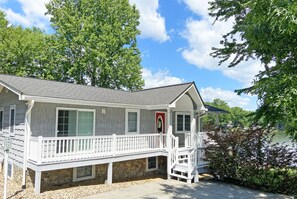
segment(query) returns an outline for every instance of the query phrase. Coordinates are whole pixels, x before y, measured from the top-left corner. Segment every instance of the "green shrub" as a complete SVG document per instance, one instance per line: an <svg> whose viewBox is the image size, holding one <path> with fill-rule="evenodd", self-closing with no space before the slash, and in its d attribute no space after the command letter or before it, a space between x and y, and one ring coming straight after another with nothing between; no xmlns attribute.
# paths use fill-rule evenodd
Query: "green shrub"
<svg viewBox="0 0 297 199"><path fill-rule="evenodd" d="M209 166L212 171L223 180L231 179L245 186L260 188L267 191L288 194L297 194L297 168L293 166L297 164L297 148L289 148L287 145L278 143L272 143L272 139L269 135L269 130L256 127L245 130L241 128L226 129L226 130L219 132L208 133L208 135L212 141L208 145L206 153L206 159L210 162Z"/></svg>

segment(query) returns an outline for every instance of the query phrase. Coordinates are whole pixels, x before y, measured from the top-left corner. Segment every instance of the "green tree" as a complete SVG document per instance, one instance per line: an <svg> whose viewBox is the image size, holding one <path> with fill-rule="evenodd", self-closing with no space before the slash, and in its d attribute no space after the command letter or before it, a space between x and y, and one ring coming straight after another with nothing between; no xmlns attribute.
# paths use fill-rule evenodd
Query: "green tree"
<svg viewBox="0 0 297 199"><path fill-rule="evenodd" d="M215 0L210 3L210 15L221 21L233 19L235 22L231 31L222 37L222 48L213 48L212 56L220 59L220 64L224 62L229 62L229 67L233 67L249 59L259 59L266 69L258 73L255 78L252 86L248 88L237 90L238 94L245 93L249 93L258 95L259 101L259 107L256 112L257 119L262 118L265 123L272 125L278 122L285 124L288 135L289 134L297 140L297 2L293 0Z"/></svg>
<svg viewBox="0 0 297 199"><path fill-rule="evenodd" d="M249 127L253 124L253 113L254 112L245 110L239 107L231 107L224 101L220 99L214 99L213 102L206 102L206 104L229 112L230 113L222 113L218 115L218 113L210 113L205 117L203 119L203 124L206 128L206 130L213 130L217 126L216 125L222 126L226 126L227 124L231 124L236 127L238 126ZM216 122L220 123L216 124Z"/></svg>
<svg viewBox="0 0 297 199"><path fill-rule="evenodd" d="M51 36L45 34L37 28L25 29L20 26L9 25L8 21L5 18L5 12L0 11L0 72L2 73L23 76L33 76L46 79L53 79L54 68L51 61L50 50L48 43Z"/></svg>
<svg viewBox="0 0 297 199"><path fill-rule="evenodd" d="M79 84L90 84L94 86L98 86L119 89L136 90L141 88L144 83L141 76L141 65L140 67L141 58L136 39L140 32L137 28L139 24L139 13L134 6L131 6L127 0L51 0L46 6L48 10L47 14L51 14L51 23L54 30L54 48L60 56L56 63L60 67L64 77L64 81L73 81Z"/></svg>

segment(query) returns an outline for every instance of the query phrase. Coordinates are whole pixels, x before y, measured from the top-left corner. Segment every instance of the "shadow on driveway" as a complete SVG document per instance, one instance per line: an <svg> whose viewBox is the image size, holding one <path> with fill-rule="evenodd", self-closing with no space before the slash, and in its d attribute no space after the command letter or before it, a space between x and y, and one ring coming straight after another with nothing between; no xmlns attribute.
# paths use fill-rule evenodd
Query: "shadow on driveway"
<svg viewBox="0 0 297 199"><path fill-rule="evenodd" d="M110 199L134 199L138 198L147 199L216 199L227 198L246 199L261 198L278 199L282 199L293 198L293 197L277 194L268 193L249 189L233 185L215 182L208 181L204 181L192 184L188 184L184 182L180 182L175 180L161 180L157 182L152 182L140 185L136 185L132 186L122 189L112 191L99 194L93 196L85 197L85 199L107 198Z"/></svg>

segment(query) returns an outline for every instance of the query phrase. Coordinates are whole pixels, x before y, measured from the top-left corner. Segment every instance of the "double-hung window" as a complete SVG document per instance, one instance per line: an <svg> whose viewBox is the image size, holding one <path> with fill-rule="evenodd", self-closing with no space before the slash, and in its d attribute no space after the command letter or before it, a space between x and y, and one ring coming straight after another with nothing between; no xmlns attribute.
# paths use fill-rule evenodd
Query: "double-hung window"
<svg viewBox="0 0 297 199"><path fill-rule="evenodd" d="M176 132L186 132L191 131L191 118L190 114L186 113L178 113L180 112L176 113Z"/></svg>
<svg viewBox="0 0 297 199"><path fill-rule="evenodd" d="M126 134L139 134L140 124L140 111L136 109L126 109L125 119L126 117L125 126L125 130Z"/></svg>
<svg viewBox="0 0 297 199"><path fill-rule="evenodd" d="M14 136L15 134L15 126L16 110L16 105L12 105L10 106L9 119L9 134L10 136Z"/></svg>

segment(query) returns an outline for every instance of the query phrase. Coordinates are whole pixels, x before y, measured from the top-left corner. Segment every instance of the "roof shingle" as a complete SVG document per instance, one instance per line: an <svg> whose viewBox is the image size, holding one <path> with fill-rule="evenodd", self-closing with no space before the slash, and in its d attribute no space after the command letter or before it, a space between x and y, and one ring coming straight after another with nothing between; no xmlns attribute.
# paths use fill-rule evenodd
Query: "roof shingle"
<svg viewBox="0 0 297 199"><path fill-rule="evenodd" d="M138 92L130 92L111 89L105 88L88 86L54 81L44 80L34 78L22 77L7 75L0 74L0 83L9 88L13 89L21 94L28 95L28 96L45 97L74 100L78 100L98 102L103 102L124 104L137 105L161 105L170 104L188 88L194 83L186 83L175 85L161 87L137 91Z"/></svg>

